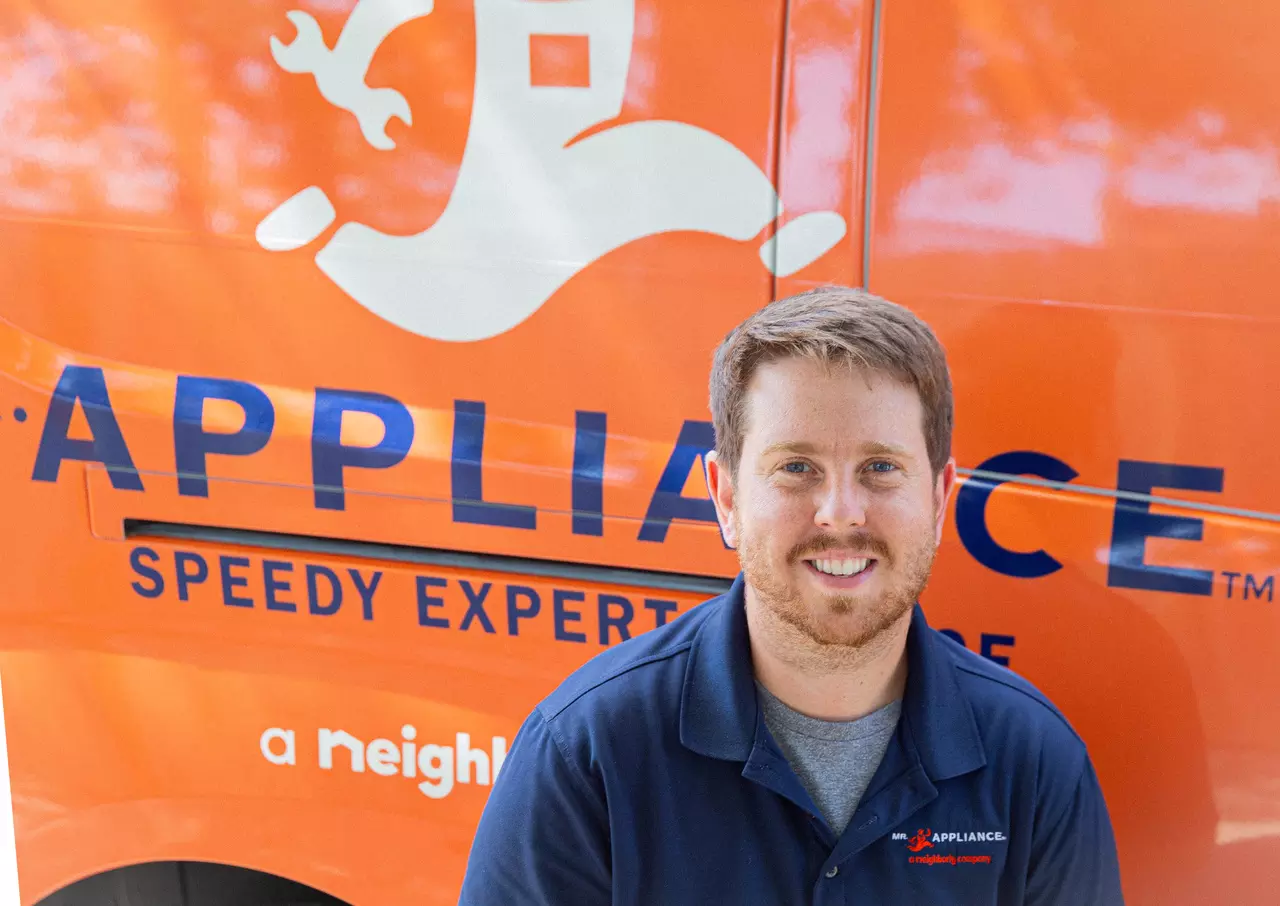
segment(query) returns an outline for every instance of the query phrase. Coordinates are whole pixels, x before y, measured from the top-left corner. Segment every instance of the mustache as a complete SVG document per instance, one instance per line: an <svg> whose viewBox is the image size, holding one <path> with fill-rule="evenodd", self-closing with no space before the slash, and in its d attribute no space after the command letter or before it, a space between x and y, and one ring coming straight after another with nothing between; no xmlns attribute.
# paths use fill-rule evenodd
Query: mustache
<svg viewBox="0 0 1280 906"><path fill-rule="evenodd" d="M789 554L789 560L796 561L832 550L851 550L858 554L887 561L890 557L889 547L882 539L867 533L857 533L843 538L828 534L817 535L793 547Z"/></svg>

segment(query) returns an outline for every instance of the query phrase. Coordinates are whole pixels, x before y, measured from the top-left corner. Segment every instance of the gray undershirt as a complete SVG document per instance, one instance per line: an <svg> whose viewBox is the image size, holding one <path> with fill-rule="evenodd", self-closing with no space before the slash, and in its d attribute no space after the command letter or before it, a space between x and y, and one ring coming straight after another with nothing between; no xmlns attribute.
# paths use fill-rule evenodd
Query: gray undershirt
<svg viewBox="0 0 1280 906"><path fill-rule="evenodd" d="M842 834L880 764L899 721L902 700L897 700L857 720L840 722L815 719L793 710L757 682L756 686L766 725L799 778L831 828L837 835Z"/></svg>

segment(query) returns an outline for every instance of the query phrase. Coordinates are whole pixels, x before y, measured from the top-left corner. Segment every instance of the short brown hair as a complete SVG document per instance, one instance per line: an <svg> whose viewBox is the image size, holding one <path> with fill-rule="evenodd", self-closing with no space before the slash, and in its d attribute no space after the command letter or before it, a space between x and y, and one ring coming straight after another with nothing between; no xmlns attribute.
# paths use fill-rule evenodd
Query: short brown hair
<svg viewBox="0 0 1280 906"><path fill-rule="evenodd" d="M944 350L930 327L908 309L860 289L827 286L772 302L750 316L730 332L716 351L710 379L710 404L715 431L717 455L731 476L736 475L742 452L745 429L745 392L759 365L791 356L809 357L827 363L845 363L887 374L916 388L924 411L923 429L930 463L936 476L950 458L954 414L951 382Z"/></svg>

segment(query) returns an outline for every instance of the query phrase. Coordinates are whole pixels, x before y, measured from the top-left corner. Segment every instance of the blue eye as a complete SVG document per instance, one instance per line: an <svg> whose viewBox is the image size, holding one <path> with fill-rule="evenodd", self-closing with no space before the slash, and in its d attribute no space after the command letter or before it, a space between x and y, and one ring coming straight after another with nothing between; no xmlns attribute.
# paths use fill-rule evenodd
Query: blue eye
<svg viewBox="0 0 1280 906"><path fill-rule="evenodd" d="M878 461L870 464L868 468L875 472L886 473L897 469L897 467L892 463L884 461Z"/></svg>
<svg viewBox="0 0 1280 906"><path fill-rule="evenodd" d="M799 462L791 462L784 465L783 469L792 474L802 474L810 469L809 463Z"/></svg>

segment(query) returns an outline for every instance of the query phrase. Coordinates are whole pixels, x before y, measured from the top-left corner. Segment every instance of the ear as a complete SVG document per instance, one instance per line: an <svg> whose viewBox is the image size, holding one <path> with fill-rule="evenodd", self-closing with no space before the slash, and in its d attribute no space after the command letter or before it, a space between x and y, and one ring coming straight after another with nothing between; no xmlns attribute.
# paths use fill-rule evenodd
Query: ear
<svg viewBox="0 0 1280 906"><path fill-rule="evenodd" d="M935 542L940 545L946 518L948 502L956 482L956 459L950 458L937 477L934 488L935 524Z"/></svg>
<svg viewBox="0 0 1280 906"><path fill-rule="evenodd" d="M738 543L737 532L735 491L732 478L720 460L717 452L713 450L706 454L705 461L707 485L716 510L717 517L725 544L731 549L736 549Z"/></svg>

